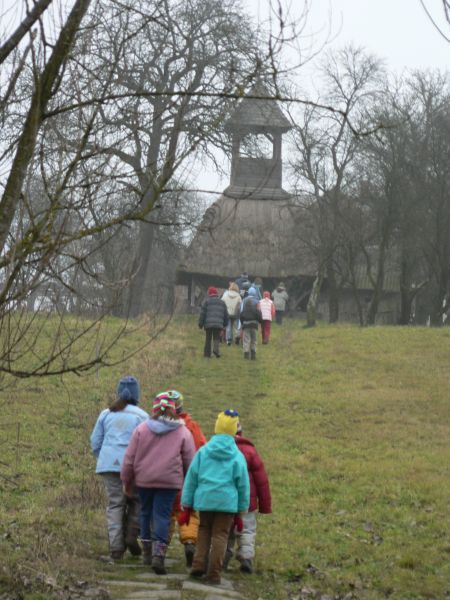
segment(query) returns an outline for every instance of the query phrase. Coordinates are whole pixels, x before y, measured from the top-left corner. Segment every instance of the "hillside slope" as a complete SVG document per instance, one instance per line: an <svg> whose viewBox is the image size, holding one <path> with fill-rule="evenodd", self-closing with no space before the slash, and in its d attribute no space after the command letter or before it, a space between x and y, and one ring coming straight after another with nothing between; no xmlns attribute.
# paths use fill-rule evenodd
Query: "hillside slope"
<svg viewBox="0 0 450 600"><path fill-rule="evenodd" d="M301 323L288 321L274 330L269 346L258 346L257 362L244 361L240 347L223 347L221 359L203 359L202 352L203 336L193 319L176 319L164 336L125 365L81 379L74 376L41 381L3 395L0 423L2 450L0 505L0 554L6 557L0 576L0 586L19 589L29 586L47 590L41 598L52 597L47 584L34 575L53 576L59 584L78 578L95 580L100 570L98 556L107 552L101 489L96 479L87 441L96 417L121 374L131 372L141 379L145 409L154 393L173 386L185 394L186 406L210 436L217 413L228 406L239 410L245 435L252 439L266 463L272 487L274 514L258 519L256 574L245 579L232 565L231 575L250 598L320 598L323 593L342 598L445 598L450 588L448 512L449 508L450 422L447 396L450 331L415 328L359 328L351 326L320 326L313 330L304 329Z"/></svg>

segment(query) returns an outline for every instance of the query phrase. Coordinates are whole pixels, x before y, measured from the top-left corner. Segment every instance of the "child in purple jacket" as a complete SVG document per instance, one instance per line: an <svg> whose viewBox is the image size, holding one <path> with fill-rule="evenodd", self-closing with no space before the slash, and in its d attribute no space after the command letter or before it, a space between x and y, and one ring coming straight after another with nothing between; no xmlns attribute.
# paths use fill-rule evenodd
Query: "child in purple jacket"
<svg viewBox="0 0 450 600"><path fill-rule="evenodd" d="M195 454L195 447L192 435L185 425L183 420L177 417L175 402L165 393L161 393L154 399L151 417L135 429L124 458L121 474L125 494L132 494L133 483L137 489L141 504L140 524L144 555L144 564L150 564L157 575L166 573L164 563L169 535L171 513L173 504L178 491L182 488L184 477Z"/></svg>

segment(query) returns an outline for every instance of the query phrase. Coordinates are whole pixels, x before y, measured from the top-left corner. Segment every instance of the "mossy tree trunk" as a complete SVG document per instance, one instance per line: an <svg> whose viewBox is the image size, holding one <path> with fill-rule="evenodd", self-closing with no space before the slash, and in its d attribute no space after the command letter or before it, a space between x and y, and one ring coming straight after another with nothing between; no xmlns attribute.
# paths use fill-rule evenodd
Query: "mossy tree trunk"
<svg viewBox="0 0 450 600"><path fill-rule="evenodd" d="M4 251L10 229L21 195L28 168L33 156L39 131L45 117L45 112L47 105L53 94L62 67L67 59L83 18L87 11L91 0L77 0L74 5L61 31L48 61L42 72L35 75L35 87L26 119L23 126L9 174L0 203L0 251Z"/></svg>
<svg viewBox="0 0 450 600"><path fill-rule="evenodd" d="M323 280L323 271L321 267L318 272L314 281L309 299L307 305L307 327L313 327L316 325L317 315L317 306Z"/></svg>

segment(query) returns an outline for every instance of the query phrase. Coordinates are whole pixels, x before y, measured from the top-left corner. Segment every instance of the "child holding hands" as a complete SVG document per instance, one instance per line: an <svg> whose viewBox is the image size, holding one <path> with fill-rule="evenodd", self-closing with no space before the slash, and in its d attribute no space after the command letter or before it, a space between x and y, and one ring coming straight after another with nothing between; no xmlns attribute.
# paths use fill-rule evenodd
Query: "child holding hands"
<svg viewBox="0 0 450 600"><path fill-rule="evenodd" d="M247 512L250 500L250 487L246 461L243 455L238 449L234 439L238 425L238 412L228 409L219 414L215 426L215 434L208 443L198 450L187 472L183 487L181 501L184 511L180 514L179 524L189 522L190 514L193 510L199 511L200 521L196 550L193 561L191 575L195 577L201 577L206 574L208 583L219 585L221 581L220 575L227 545L228 537L233 521L238 529L242 527L241 513Z"/></svg>

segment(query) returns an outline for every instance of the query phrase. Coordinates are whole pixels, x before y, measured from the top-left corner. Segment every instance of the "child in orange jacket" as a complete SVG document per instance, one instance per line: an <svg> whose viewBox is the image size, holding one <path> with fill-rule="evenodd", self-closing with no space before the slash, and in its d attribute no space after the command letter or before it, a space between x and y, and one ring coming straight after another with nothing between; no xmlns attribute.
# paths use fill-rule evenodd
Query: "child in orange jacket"
<svg viewBox="0 0 450 600"><path fill-rule="evenodd" d="M179 525L179 534L180 540L184 547L186 562L187 567L191 567L196 546L199 526L199 518L197 512L192 512L188 525ZM184 420L186 426L193 436L196 451L207 442L206 438L197 422L192 419L191 415L183 410L184 396L176 390L171 390L166 393L174 400L178 417ZM172 525L171 529L172 533L177 522L181 509L180 501L181 491L179 491L175 500L172 513Z"/></svg>

